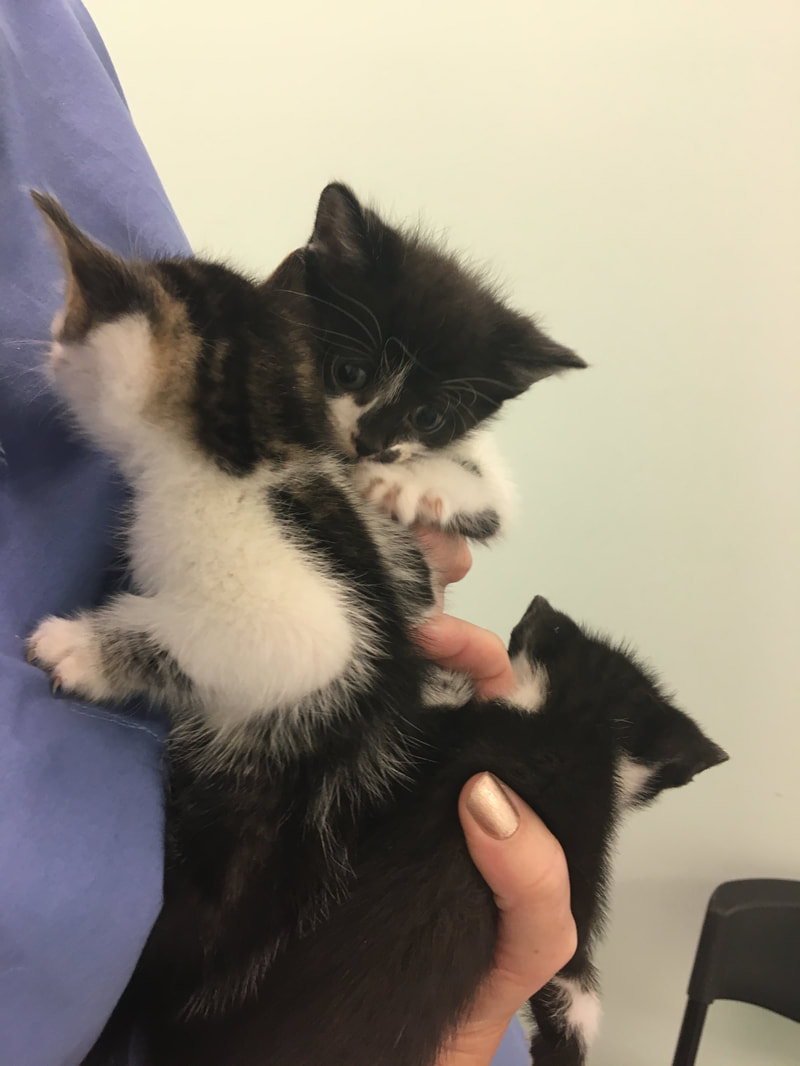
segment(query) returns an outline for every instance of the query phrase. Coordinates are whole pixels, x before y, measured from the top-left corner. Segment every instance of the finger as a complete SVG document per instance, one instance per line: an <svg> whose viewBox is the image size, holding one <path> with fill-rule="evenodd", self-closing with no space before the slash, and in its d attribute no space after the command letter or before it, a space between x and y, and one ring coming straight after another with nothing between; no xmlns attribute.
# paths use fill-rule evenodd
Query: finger
<svg viewBox="0 0 800 1066"><path fill-rule="evenodd" d="M506 648L497 635L462 619L447 615L439 615L428 620L416 630L416 636L425 655L446 668L465 673L474 680L478 693L485 699L499 698L510 695L514 688L515 680Z"/></svg>
<svg viewBox="0 0 800 1066"><path fill-rule="evenodd" d="M531 809L523 801L489 773L473 776L461 792L459 813L471 857L492 890L500 915L494 970L481 991L469 1023L477 1027L503 1023L571 958L577 946L576 929L570 909L568 872L565 857L558 842Z"/></svg>
<svg viewBox="0 0 800 1066"><path fill-rule="evenodd" d="M462 580L472 567L472 555L466 539L456 534L448 533L421 525L414 525L413 530L435 572L439 583L445 585Z"/></svg>

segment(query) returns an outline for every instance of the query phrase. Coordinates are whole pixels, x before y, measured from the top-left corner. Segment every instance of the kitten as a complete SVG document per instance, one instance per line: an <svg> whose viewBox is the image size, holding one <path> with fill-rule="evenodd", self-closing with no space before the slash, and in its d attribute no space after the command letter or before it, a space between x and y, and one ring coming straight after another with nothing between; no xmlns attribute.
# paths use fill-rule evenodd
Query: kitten
<svg viewBox="0 0 800 1066"><path fill-rule="evenodd" d="M500 301L481 281L424 240L389 227L342 186L329 186L321 197L311 241L286 259L266 282L256 282L224 266L195 259L126 262L90 240L51 197L33 194L61 249L67 280L65 307L55 321L50 365L55 384L80 428L115 460L133 488L127 546L134 589L69 619L45 618L29 640L29 657L50 672L55 689L105 703L142 695L165 705L169 713L165 905L140 963L150 999L167 1017L222 1013L253 994L283 943L296 930L308 931L348 892L357 835L413 766L436 670L422 658L408 633L433 607L432 575L411 533L362 497L375 497L407 524L414 518L485 539L503 523L505 491L479 429L507 398L580 360Z"/></svg>
<svg viewBox="0 0 800 1066"><path fill-rule="evenodd" d="M519 685L512 700L430 710L421 723L422 741L404 779L393 780L390 800L361 824L353 889L322 923L304 937L293 936L248 1000L227 1013L173 1021L150 1018L150 1063L161 1066L433 1066L442 1043L463 1018L480 983L492 967L497 917L491 894L470 860L457 816L457 798L463 785L476 771L491 770L534 808L564 846L570 874L571 905L578 931L577 953L529 1003L537 1026L532 1048L535 1066L582 1066L599 1020L597 981L591 955L601 928L614 834L625 811L648 804L664 789L680 786L728 757L691 719L668 701L651 675L624 651L588 633L538 595L512 633L510 648Z"/></svg>

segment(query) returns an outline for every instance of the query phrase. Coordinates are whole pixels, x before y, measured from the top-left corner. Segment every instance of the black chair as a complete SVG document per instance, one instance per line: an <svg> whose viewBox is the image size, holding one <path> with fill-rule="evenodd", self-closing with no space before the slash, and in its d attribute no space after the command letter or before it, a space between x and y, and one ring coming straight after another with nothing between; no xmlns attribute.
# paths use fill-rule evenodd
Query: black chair
<svg viewBox="0 0 800 1066"><path fill-rule="evenodd" d="M726 882L720 885L710 897L689 984L687 1004L672 1066L693 1066L708 1008L715 999L727 999L758 1005L800 1022L800 881L755 879Z"/></svg>

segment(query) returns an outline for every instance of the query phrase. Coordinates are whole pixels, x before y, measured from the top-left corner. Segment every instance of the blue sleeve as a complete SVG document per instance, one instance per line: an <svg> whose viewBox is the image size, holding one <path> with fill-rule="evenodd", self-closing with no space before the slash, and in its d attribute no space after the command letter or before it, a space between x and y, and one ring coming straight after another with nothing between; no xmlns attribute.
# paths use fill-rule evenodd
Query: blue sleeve
<svg viewBox="0 0 800 1066"><path fill-rule="evenodd" d="M84 8L69 0L0 0L0 872L0 1061L15 1066L72 1066L88 1050L125 985L160 905L162 854L161 784L157 730L142 721L126 721L77 704L51 698L45 676L24 662L22 640L42 615L92 603L100 596L99 578L112 558L111 519L121 494L104 462L66 432L40 371L51 320L60 303L58 262L28 195L29 186L52 191L87 229L118 251L188 250L188 245L135 130L107 54Z"/></svg>
<svg viewBox="0 0 800 1066"><path fill-rule="evenodd" d="M74 1066L91 1046L127 982L160 905L162 866L161 766L159 730L145 721L114 716L50 695L45 676L23 661L23 638L45 613L61 613L96 602L102 592L99 579L113 558L113 517L122 493L106 463L67 432L40 370L51 320L61 301L59 264L26 191L32 186L54 193L83 227L120 253L188 252L188 245L134 127L113 68L91 19L77 0L0 0L0 871L0 1038L3 1062L29 1066ZM521 1031L511 1028L494 1066L518 1066L527 1061Z"/></svg>

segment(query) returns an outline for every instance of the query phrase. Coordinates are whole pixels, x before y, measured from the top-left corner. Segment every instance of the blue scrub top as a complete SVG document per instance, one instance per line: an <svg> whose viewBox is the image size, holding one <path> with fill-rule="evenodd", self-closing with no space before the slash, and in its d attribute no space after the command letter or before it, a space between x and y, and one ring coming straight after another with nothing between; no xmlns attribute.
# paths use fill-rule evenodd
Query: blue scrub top
<svg viewBox="0 0 800 1066"><path fill-rule="evenodd" d="M158 723L113 714L50 695L46 676L24 662L23 640L42 616L96 603L113 557L113 517L122 492L108 464L71 434L41 373L51 319L60 305L61 275L58 259L26 191L32 186L55 194L79 224L119 253L188 253L189 247L135 128L107 52L89 16L78 0L0 0L0 872L0 1060L9 1066L74 1066L89 1049L127 983L161 903L162 857L161 747ZM511 1029L493 1066L520 1066L528 1061L521 1030Z"/></svg>

